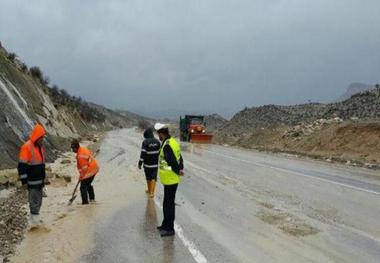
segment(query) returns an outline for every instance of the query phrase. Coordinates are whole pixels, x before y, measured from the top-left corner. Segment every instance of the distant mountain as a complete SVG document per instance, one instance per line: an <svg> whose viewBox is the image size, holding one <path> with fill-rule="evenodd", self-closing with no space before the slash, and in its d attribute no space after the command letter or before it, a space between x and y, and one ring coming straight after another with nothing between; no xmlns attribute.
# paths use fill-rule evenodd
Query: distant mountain
<svg viewBox="0 0 380 263"><path fill-rule="evenodd" d="M128 127L138 126L141 121L151 121L151 120L135 113L124 110L113 110L109 109L104 106L93 103L88 103L89 106L93 109L105 116L105 118L113 127L117 127L121 128Z"/></svg>
<svg viewBox="0 0 380 263"><path fill-rule="evenodd" d="M353 83L351 84L350 84L346 92L337 100L338 102L343 101L348 99L352 96L358 93L359 93L373 89L376 86L367 84L359 83Z"/></svg>

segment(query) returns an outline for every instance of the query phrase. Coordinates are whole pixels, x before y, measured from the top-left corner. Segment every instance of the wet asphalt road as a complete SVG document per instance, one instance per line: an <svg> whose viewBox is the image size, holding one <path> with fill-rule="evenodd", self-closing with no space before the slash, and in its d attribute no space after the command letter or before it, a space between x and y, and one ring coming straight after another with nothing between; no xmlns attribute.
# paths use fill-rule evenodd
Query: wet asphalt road
<svg viewBox="0 0 380 263"><path fill-rule="evenodd" d="M155 200L149 200L144 193L144 178L141 171L136 168L142 136L130 129L110 132L103 144L98 158L102 166L102 173L95 185L99 204L99 216L91 252L82 257L81 262L380 262L380 177L378 172L293 158L213 145L182 145L185 164L185 175L177 193L177 233L175 237L161 238L155 228L163 220L160 205L162 198L162 187L158 187L158 193Z"/></svg>

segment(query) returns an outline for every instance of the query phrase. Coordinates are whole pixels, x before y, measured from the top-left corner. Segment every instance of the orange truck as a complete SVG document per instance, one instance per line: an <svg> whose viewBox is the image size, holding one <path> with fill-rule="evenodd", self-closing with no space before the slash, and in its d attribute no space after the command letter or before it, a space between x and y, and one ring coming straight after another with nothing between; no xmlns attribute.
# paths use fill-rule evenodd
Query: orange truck
<svg viewBox="0 0 380 263"><path fill-rule="evenodd" d="M211 143L212 141L213 135L208 133L206 133L206 129L205 128L206 124L204 120L204 116L198 115L185 115L185 117L184 118L180 117L180 137L181 141L183 141L195 143Z"/></svg>

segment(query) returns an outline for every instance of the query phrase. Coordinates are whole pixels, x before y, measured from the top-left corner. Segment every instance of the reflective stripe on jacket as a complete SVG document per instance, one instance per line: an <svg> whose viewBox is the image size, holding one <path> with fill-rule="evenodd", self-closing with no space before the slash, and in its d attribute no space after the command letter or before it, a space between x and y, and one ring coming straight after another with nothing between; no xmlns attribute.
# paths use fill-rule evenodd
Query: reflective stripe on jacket
<svg viewBox="0 0 380 263"><path fill-rule="evenodd" d="M163 144L160 150L159 161L159 170L160 180L163 185L172 185L180 183L180 179L179 175L174 172L165 159L164 150L165 145L169 145L172 150L177 161L178 162L180 161L181 155L181 151L179 143L173 138L168 138Z"/></svg>
<svg viewBox="0 0 380 263"><path fill-rule="evenodd" d="M90 177L94 176L98 173L99 169L97 162L95 158L93 158L92 153L89 149L86 148L81 146L78 150L76 157L77 161L77 167L80 174L80 176L79 180L83 180Z"/></svg>
<svg viewBox="0 0 380 263"><path fill-rule="evenodd" d="M154 138L148 138L144 140L142 144L140 158L139 162L143 165L146 170L157 170L158 168L158 161L159 157L160 147L161 146L160 141Z"/></svg>

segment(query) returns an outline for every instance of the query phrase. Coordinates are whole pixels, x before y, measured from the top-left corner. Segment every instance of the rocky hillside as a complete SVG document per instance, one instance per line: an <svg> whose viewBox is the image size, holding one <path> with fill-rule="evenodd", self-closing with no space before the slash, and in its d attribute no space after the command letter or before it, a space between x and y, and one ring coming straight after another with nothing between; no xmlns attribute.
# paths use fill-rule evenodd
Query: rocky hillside
<svg viewBox="0 0 380 263"><path fill-rule="evenodd" d="M221 116L217 114L211 114L213 115L209 115L205 116L206 130L208 132L214 132L216 131L225 125L228 121L224 118Z"/></svg>
<svg viewBox="0 0 380 263"><path fill-rule="evenodd" d="M380 136L379 132L380 114L380 89L377 85L375 89L359 93L342 102L327 104L310 104L291 106L281 106L271 105L246 109L238 113L229 121L217 130L214 141L219 143L266 150L299 153L305 155L315 156L329 160L346 160L351 163L360 162L367 165L380 164Z"/></svg>
<svg viewBox="0 0 380 263"><path fill-rule="evenodd" d="M91 132L102 131L116 128L125 127L129 125L136 125L136 119L143 118L135 114L133 119L121 114L97 105L85 102L80 98L69 95L66 91L55 86L50 87L48 78L44 76L38 67L33 67L29 68L17 58L15 54L8 52L0 46L0 130L1 135L0 140L0 168L14 167L17 161L17 156L19 147L28 136L34 124L38 122L44 125L48 132L47 141L48 156L50 160L54 159L59 151L67 142L70 138L82 136Z"/></svg>
<svg viewBox="0 0 380 263"><path fill-rule="evenodd" d="M307 123L312 122L318 119L329 119L338 117L344 120L355 119L367 120L380 119L380 88L376 88L372 90L356 94L349 99L342 102L327 104L315 104L317 103L291 106L284 106L270 105L258 107L247 108L237 114L218 131L219 137L223 136L230 137L239 137L254 130L272 128L284 126L293 126L302 123Z"/></svg>

